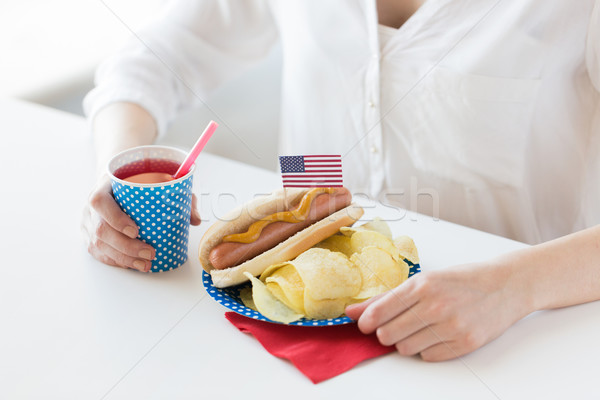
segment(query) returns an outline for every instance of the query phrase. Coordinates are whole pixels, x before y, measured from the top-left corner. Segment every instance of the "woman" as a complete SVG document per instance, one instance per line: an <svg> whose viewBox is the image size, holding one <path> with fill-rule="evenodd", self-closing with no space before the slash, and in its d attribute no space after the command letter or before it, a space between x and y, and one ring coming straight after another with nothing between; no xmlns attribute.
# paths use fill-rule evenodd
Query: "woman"
<svg viewBox="0 0 600 400"><path fill-rule="evenodd" d="M420 354L425 360L443 360L466 354L495 338L517 320L535 310L565 306L600 299L600 227L599 109L600 67L600 2L584 0L575 3L558 0L418 0L294 1L257 1L224 1L173 2L160 20L139 34L134 42L102 65L97 76L98 86L86 97L85 108L93 124L99 165L123 148L151 143L181 109L197 104L208 92L265 56L279 38L283 51L283 76L281 139L282 153L341 153L344 158L346 185L351 189L447 220L537 245L485 262L423 273L382 297L347 309L364 333L376 332L382 344L395 345L402 355ZM154 249L134 239L138 229L115 205L104 177L91 198L85 224L91 253L105 263L147 271ZM405 204L399 194L421 187L432 195L417 204ZM200 223L197 212L192 223ZM570 268L567 281L563 269Z"/></svg>

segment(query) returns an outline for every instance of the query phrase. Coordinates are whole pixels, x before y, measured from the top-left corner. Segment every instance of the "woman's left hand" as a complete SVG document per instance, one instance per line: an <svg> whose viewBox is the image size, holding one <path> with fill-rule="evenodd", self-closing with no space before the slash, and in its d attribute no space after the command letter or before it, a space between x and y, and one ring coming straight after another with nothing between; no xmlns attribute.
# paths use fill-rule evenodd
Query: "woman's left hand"
<svg viewBox="0 0 600 400"><path fill-rule="evenodd" d="M482 346L502 334L507 328L532 311L531 302L527 290L511 275L509 266L491 263L463 265L443 270L419 273L389 292L362 303L349 306L346 310L347 315L358 322L359 329L366 334L375 332L382 345L394 345L401 355L420 355L425 361L442 361L462 356Z"/></svg>

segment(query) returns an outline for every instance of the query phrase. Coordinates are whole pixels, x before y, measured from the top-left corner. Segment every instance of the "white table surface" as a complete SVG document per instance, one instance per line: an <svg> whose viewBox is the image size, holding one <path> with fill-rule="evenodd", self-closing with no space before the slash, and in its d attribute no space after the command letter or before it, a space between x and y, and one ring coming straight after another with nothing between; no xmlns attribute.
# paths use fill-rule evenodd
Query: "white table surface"
<svg viewBox="0 0 600 400"><path fill-rule="evenodd" d="M79 227L82 208L93 183L92 151L86 123L79 117L15 100L0 100L0 165L4 175L0 190L0 222L2 267L0 277L0 399L133 399L268 398L366 398L483 399L599 398L600 392L597 382L600 353L600 302L529 315L492 343L458 360L431 364L414 357L402 357L395 353L364 362L350 371L315 386L287 361L270 356L253 337L241 333L224 318L225 309L206 295L201 279L201 267L195 255L199 239L216 215L221 215L235 204L232 193L240 203L256 193L271 191L281 183L274 173L206 154L200 156L193 189L202 198L201 212L205 219L201 227L191 229L189 261L176 271L151 275L104 266L87 254ZM481 260L525 245L512 241L423 216L407 215L398 210L365 202L367 218L378 215L390 219L393 233L411 235L419 248L423 270L443 268L464 262Z"/></svg>

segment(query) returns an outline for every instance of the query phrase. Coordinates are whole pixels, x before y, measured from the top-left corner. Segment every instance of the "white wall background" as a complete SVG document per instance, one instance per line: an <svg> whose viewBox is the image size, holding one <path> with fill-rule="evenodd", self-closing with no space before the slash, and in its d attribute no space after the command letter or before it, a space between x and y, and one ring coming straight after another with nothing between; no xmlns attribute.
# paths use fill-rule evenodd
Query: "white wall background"
<svg viewBox="0 0 600 400"><path fill-rule="evenodd" d="M104 58L132 36L130 29L135 31L155 15L165 0L1 0L0 5L0 96L24 99L82 115L81 100L92 87L94 69ZM173 124L169 133L161 142L182 147L191 147L209 120L218 118L224 121L207 146L206 151L269 169L276 169L280 82L280 52L277 47L266 60L220 88L206 100L208 106L183 113Z"/></svg>

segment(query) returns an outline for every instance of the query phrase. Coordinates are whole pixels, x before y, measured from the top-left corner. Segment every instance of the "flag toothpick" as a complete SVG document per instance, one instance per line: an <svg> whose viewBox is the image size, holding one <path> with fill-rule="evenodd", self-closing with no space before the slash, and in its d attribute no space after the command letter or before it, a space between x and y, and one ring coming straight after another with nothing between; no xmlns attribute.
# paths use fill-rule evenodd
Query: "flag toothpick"
<svg viewBox="0 0 600 400"><path fill-rule="evenodd" d="M341 155L300 155L296 156L279 156L283 188L289 188L336 187L342 187L343 183L342 164Z"/></svg>

